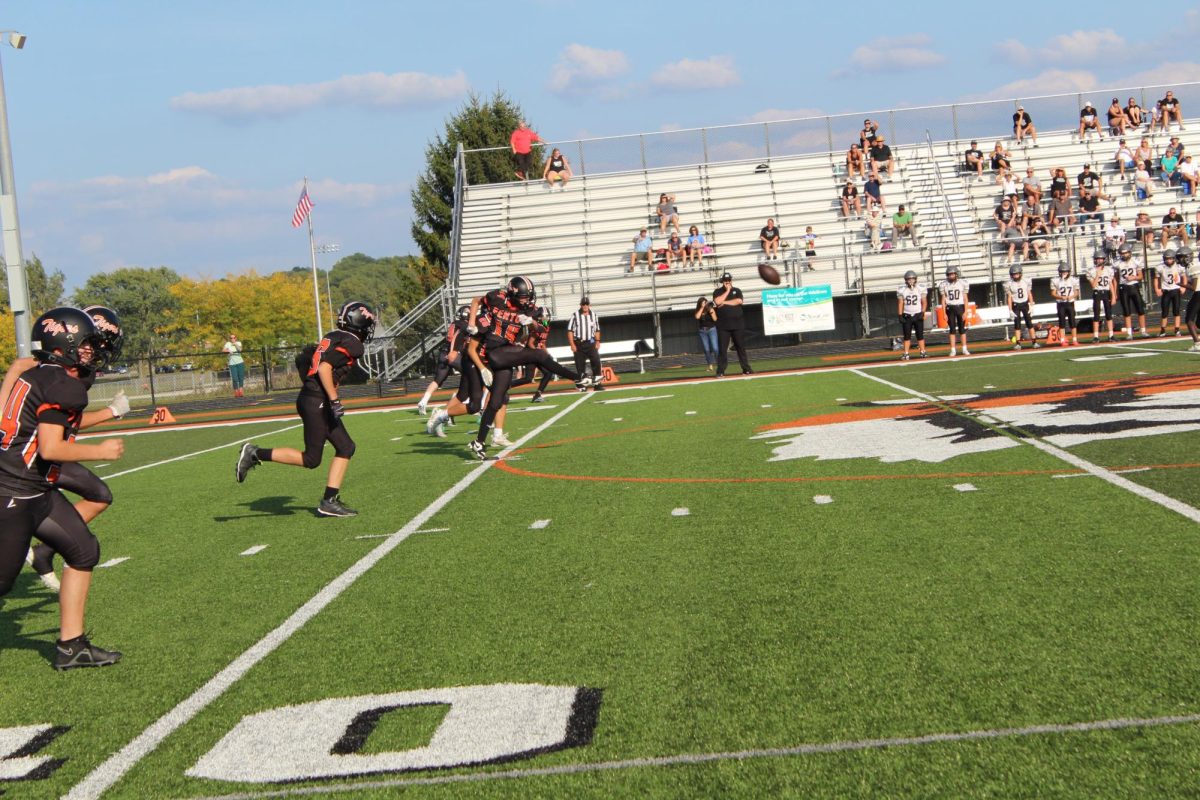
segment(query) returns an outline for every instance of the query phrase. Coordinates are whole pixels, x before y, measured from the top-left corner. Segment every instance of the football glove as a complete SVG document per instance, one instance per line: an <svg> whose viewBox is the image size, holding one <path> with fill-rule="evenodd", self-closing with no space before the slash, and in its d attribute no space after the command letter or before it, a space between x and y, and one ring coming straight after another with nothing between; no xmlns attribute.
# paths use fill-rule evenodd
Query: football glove
<svg viewBox="0 0 1200 800"><path fill-rule="evenodd" d="M522 315L518 315L518 321L522 325L527 326L533 324L534 321L533 318L525 314L520 314Z"/></svg>
<svg viewBox="0 0 1200 800"><path fill-rule="evenodd" d="M477 334L478 330L477 326L473 325L468 325L466 329L469 335L473 336Z"/></svg>
<svg viewBox="0 0 1200 800"><path fill-rule="evenodd" d="M345 414L345 410L340 400L336 399L329 402L328 406L334 420L340 420Z"/></svg>
<svg viewBox="0 0 1200 800"><path fill-rule="evenodd" d="M124 391L119 391L114 397L112 403L107 407L116 419L124 416L130 412L130 403Z"/></svg>
<svg viewBox="0 0 1200 800"><path fill-rule="evenodd" d="M483 385L487 387L491 387L493 380L493 374L491 370L487 368L482 368L481 374Z"/></svg>

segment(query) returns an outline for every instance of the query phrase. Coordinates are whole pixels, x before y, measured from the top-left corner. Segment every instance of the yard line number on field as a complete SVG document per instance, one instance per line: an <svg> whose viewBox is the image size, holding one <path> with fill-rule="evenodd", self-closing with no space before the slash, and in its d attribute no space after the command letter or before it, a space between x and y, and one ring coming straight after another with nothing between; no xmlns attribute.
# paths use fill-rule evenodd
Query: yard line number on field
<svg viewBox="0 0 1200 800"><path fill-rule="evenodd" d="M481 463L402 527L328 584L278 626L244 652L188 697L153 723L120 750L90 772L64 796L70 800L80 800L98 798L173 732L189 721L231 687L255 665L279 647L389 553L419 529L492 467L497 462L489 460ZM583 403L589 396L585 394L535 428L501 453L519 448Z"/></svg>

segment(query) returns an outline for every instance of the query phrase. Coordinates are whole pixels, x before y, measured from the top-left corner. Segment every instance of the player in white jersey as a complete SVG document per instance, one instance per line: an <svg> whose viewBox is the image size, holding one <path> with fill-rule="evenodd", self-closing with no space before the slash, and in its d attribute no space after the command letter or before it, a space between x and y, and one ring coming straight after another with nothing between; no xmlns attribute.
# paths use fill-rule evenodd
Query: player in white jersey
<svg viewBox="0 0 1200 800"><path fill-rule="evenodd" d="M1189 285L1192 289L1192 293L1184 313L1184 319L1190 334L1193 340L1192 351L1200 351L1200 329L1197 324L1197 320L1200 316L1200 260L1193 264L1192 251L1185 245L1176 249L1176 262L1188 276Z"/></svg>
<svg viewBox="0 0 1200 800"><path fill-rule="evenodd" d="M958 267L951 265L946 268L946 279L939 284L939 293L949 332L949 357L956 357L956 336L961 337L962 353L968 355L965 315L966 305L969 295L969 282L958 277Z"/></svg>
<svg viewBox="0 0 1200 800"><path fill-rule="evenodd" d="M916 271L910 270L904 274L904 282L897 290L897 310L903 333L903 351L902 360L910 360L910 339L915 339L918 345L920 358L927 357L924 334L924 319L928 309L928 299L926 290L918 284L918 277Z"/></svg>
<svg viewBox="0 0 1200 800"><path fill-rule="evenodd" d="M1133 318L1136 313L1140 333L1142 337L1148 337L1145 316L1145 305L1141 295L1141 284L1143 273L1142 261L1133 256L1132 247L1129 243L1122 243L1118 249L1118 259L1115 265L1118 281L1118 292L1124 323L1123 331L1127 334L1127 339L1133 339Z"/></svg>
<svg viewBox="0 0 1200 800"><path fill-rule="evenodd" d="M1060 342L1062 346L1068 346L1068 333L1071 339L1070 344L1078 345L1076 321L1075 302L1080 298L1080 285L1078 277L1072 275L1070 266L1065 262L1060 262L1057 276L1051 280L1051 289L1057 305L1058 324L1060 329Z"/></svg>
<svg viewBox="0 0 1200 800"><path fill-rule="evenodd" d="M1019 350L1023 347L1020 342L1021 323L1024 319L1025 329L1029 335L1029 340L1035 349L1041 345L1035 340L1030 312L1032 300L1032 280L1023 277L1022 268L1018 265L1013 265L1010 269L1010 279L1005 285L1008 308L1013 319L1014 331L1014 349Z"/></svg>
<svg viewBox="0 0 1200 800"><path fill-rule="evenodd" d="M1161 319L1159 337L1167 336L1166 327L1169 318L1173 317L1175 336L1182 336L1182 329L1180 321L1181 298L1188 285L1187 273L1177 262L1177 252L1169 248L1162 253L1162 266L1155 271L1154 280L1155 295L1160 298Z"/></svg>
<svg viewBox="0 0 1200 800"><path fill-rule="evenodd" d="M1093 266L1088 272L1088 279L1092 289L1093 327L1093 343L1100 342L1100 324L1102 312L1107 325L1107 337L1110 342L1114 339L1114 326L1112 308L1116 301L1116 284L1115 273L1107 261L1107 257L1103 249L1097 248L1093 255Z"/></svg>

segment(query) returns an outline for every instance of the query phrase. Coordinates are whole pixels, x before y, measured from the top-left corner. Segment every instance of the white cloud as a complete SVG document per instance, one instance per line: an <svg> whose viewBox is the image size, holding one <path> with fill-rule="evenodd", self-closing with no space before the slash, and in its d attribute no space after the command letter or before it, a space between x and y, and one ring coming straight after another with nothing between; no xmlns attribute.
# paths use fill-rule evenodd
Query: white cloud
<svg viewBox="0 0 1200 800"><path fill-rule="evenodd" d="M651 80L652 84L660 89L681 90L699 90L730 87L739 84L741 80L730 56L719 55L702 60L683 59L677 62L666 64L657 70Z"/></svg>
<svg viewBox="0 0 1200 800"><path fill-rule="evenodd" d="M620 50L602 50L573 42L564 48L552 70L547 86L550 91L560 94L569 94L586 92L629 71L630 65L627 56Z"/></svg>
<svg viewBox="0 0 1200 800"><path fill-rule="evenodd" d="M1200 64L1193 62L1165 62L1156 67L1133 74L1121 80L1118 85L1125 86L1148 86L1169 85L1200 81Z"/></svg>
<svg viewBox="0 0 1200 800"><path fill-rule="evenodd" d="M1049 69L1030 78L1013 81L983 93L968 96L963 100L982 100L1020 98L1063 93L1089 91L1096 89L1098 85L1097 79L1093 73L1082 70L1073 70Z"/></svg>
<svg viewBox="0 0 1200 800"><path fill-rule="evenodd" d="M1027 66L1037 64L1051 64L1081 66L1100 61L1108 62L1124 58L1132 52L1124 38L1110 29L1096 30L1078 30L1052 37L1040 46L1029 46L1018 40L1010 39L997 44L994 49L1000 59L1019 66Z"/></svg>
<svg viewBox="0 0 1200 800"><path fill-rule="evenodd" d="M797 119L802 119L825 116L825 112L820 109L813 108L777 109L772 108L760 111L742 120L747 123L758 123Z"/></svg>
<svg viewBox="0 0 1200 800"><path fill-rule="evenodd" d="M945 57L928 47L932 40L927 34L915 34L903 36L876 38L856 48L851 54L848 65L833 72L832 76L836 78L850 77L860 73L886 72L891 73L931 68L945 63Z"/></svg>
<svg viewBox="0 0 1200 800"><path fill-rule="evenodd" d="M344 76L335 80L311 84L269 85L224 89L210 92L189 92L171 99L170 106L175 109L205 113L228 119L245 119L259 117L281 117L320 107L348 107L378 110L392 110L428 105L465 94L470 89L465 75L461 71L449 76L439 76L410 72L388 74L376 73Z"/></svg>

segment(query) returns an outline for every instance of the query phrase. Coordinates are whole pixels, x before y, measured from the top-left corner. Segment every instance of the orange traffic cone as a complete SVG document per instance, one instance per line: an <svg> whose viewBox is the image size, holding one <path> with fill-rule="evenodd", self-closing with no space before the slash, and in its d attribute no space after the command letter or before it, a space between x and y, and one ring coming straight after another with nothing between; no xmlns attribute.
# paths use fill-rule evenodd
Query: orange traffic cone
<svg viewBox="0 0 1200 800"><path fill-rule="evenodd" d="M150 421L150 425L169 424L175 424L177 421L166 406L155 408Z"/></svg>

